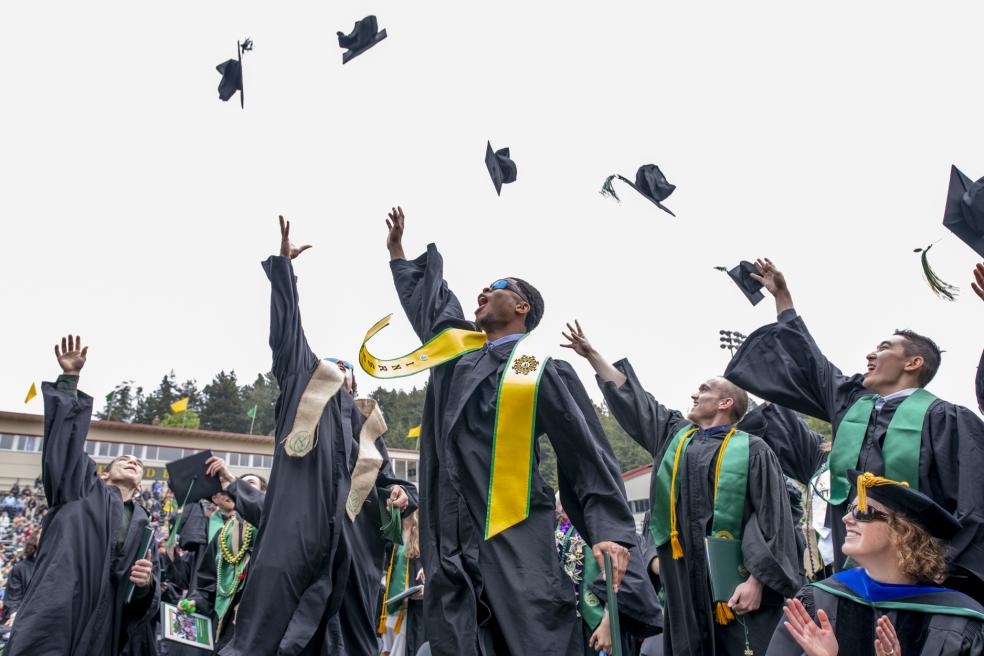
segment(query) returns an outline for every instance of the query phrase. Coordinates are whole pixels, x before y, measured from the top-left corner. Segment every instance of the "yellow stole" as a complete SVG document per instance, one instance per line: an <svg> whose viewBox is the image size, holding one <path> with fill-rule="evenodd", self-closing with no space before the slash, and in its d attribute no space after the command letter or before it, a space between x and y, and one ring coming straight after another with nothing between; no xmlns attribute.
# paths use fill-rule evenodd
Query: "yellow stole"
<svg viewBox="0 0 984 656"><path fill-rule="evenodd" d="M528 351L528 334L515 343L499 382L485 532L486 540L528 518L535 437L536 402L540 380L548 358L532 356ZM364 371L373 377L387 379L412 375L456 359L466 353L480 349L488 340L483 332L454 328L446 329L414 351L398 358L381 359L369 353L366 343L390 322L391 314L375 324L367 333L360 350L359 361Z"/></svg>

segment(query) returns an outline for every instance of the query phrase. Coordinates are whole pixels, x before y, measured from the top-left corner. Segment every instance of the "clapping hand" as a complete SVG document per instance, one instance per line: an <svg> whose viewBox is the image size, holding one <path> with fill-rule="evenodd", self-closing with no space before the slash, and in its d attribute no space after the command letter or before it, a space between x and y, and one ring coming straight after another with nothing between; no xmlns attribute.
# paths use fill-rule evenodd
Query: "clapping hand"
<svg viewBox="0 0 984 656"><path fill-rule="evenodd" d="M893 625L886 615L882 615L876 622L876 633L877 637L874 644L876 656L901 656L901 649L899 641Z"/></svg>
<svg viewBox="0 0 984 656"><path fill-rule="evenodd" d="M88 346L82 348L81 337L69 335L61 339L61 348L56 344L54 348L57 360L65 375L79 375L86 362Z"/></svg>
<svg viewBox="0 0 984 656"><path fill-rule="evenodd" d="M817 613L819 626L812 619L801 602L797 598L787 601L784 611L786 618L784 627L803 650L806 656L836 656L839 650L839 646L832 626L824 610L820 609Z"/></svg>
<svg viewBox="0 0 984 656"><path fill-rule="evenodd" d="M286 256L293 260L303 252L311 247L311 245L304 245L298 248L291 242L289 238L290 222L285 220L281 214L279 217L281 236L280 256Z"/></svg>

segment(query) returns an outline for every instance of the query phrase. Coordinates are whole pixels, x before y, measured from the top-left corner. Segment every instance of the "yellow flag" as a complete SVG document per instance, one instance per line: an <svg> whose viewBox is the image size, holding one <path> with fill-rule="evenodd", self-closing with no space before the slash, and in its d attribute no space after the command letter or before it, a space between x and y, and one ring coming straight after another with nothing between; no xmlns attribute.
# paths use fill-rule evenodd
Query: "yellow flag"
<svg viewBox="0 0 984 656"><path fill-rule="evenodd" d="M172 403L170 407L173 413L178 413L185 412L188 406L189 396L182 399L173 403Z"/></svg>
<svg viewBox="0 0 984 656"><path fill-rule="evenodd" d="M37 388L36 390L36 385L33 381L27 393L26 397L24 401L25 404L38 395Z"/></svg>
<svg viewBox="0 0 984 656"><path fill-rule="evenodd" d="M419 438L421 431L421 426L417 424L417 426L410 428L407 434L407 438Z"/></svg>

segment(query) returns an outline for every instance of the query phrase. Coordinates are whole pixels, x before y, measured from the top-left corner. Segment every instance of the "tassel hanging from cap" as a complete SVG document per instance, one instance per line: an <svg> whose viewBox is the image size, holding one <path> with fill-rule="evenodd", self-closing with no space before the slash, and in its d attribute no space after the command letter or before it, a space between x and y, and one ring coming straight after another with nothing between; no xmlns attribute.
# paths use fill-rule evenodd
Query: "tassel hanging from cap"
<svg viewBox="0 0 984 656"><path fill-rule="evenodd" d="M950 301L954 301L959 292L959 288L942 280L936 273L931 266L928 260L928 253L934 244L930 244L928 247L914 249L914 252L921 253L921 261L924 278L936 295Z"/></svg>
<svg viewBox="0 0 984 656"><path fill-rule="evenodd" d="M613 186L613 180L619 175L615 174L607 177L600 192L599 192L602 196L614 198L616 201L621 202Z"/></svg>
<svg viewBox="0 0 984 656"><path fill-rule="evenodd" d="M714 609L715 621L720 625L726 625L735 619L733 612L726 602L717 602Z"/></svg>
<svg viewBox="0 0 984 656"><path fill-rule="evenodd" d="M874 475L869 471L858 476L857 481L857 506L859 511L863 512L867 512L867 491L869 488L886 485L901 485L909 488L909 482L897 481Z"/></svg>

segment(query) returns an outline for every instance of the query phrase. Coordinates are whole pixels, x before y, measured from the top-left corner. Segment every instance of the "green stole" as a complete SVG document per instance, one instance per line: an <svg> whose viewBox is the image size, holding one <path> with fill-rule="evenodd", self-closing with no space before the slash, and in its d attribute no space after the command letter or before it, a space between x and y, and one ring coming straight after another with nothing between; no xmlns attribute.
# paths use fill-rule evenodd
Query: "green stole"
<svg viewBox="0 0 984 656"><path fill-rule="evenodd" d="M833 587L821 582L816 582L808 584L835 596L841 597L872 608L886 610L906 610L931 614L937 614L966 617L984 622L984 614L974 610L960 607L939 605L900 601L871 601L847 591Z"/></svg>
<svg viewBox="0 0 984 656"><path fill-rule="evenodd" d="M216 593L214 607L215 615L221 623L233 600L237 591L245 585L245 578L243 574L250 560L253 542L249 544L249 552L233 567L230 563L226 563L223 557L223 553L220 544L216 558ZM232 546L232 535L227 535L225 540L226 546L231 552ZM238 518L245 536L245 527L249 525L246 521ZM217 511L212 517L221 516ZM212 524L211 520L209 528L211 534ZM241 542L240 548L245 548ZM219 540L223 535L219 533Z"/></svg>
<svg viewBox="0 0 984 656"><path fill-rule="evenodd" d="M383 601L405 592L409 584L409 567L405 553L406 549L401 540L400 544L394 545L386 578ZM377 633L381 634L386 633L387 615L399 612L404 599L392 604L382 604L380 616L377 628ZM402 622L402 616L399 616L394 631L399 633Z"/></svg>
<svg viewBox="0 0 984 656"><path fill-rule="evenodd" d="M715 493L713 503L713 518L711 534L715 536L740 540L747 489L749 449L749 435L742 431L735 431L726 445L722 442L723 453L719 451L715 477ZM650 521L650 533L655 545L661 547L671 540L671 533L675 530L675 509L671 504L671 496L675 500L680 489L676 473L697 428L692 424L687 424L679 430L670 442L658 467L652 501L653 510Z"/></svg>
<svg viewBox="0 0 984 656"><path fill-rule="evenodd" d="M207 530L207 541L210 542L221 529L225 522L225 520L220 512L216 511L209 517L209 519Z"/></svg>
<svg viewBox="0 0 984 656"><path fill-rule="evenodd" d="M580 542L582 569L580 581L575 580L578 591L578 608L583 620L593 632L603 618L604 608L600 600L589 588L590 584L600 576L600 570L591 552L591 548L583 539L575 535L575 529L572 524L565 533L561 550L561 558L566 558L568 551L579 548L576 542Z"/></svg>
<svg viewBox="0 0 984 656"><path fill-rule="evenodd" d="M907 482L912 489L919 489L919 460L923 426L929 406L938 398L924 389L918 389L907 397L897 408L889 424L882 449L885 466L884 476L893 480ZM847 477L847 470L857 467L862 447L870 422L877 395L866 395L856 400L850 407L837 428L830 457L831 485L829 504L840 505L846 501L850 492L851 484Z"/></svg>

